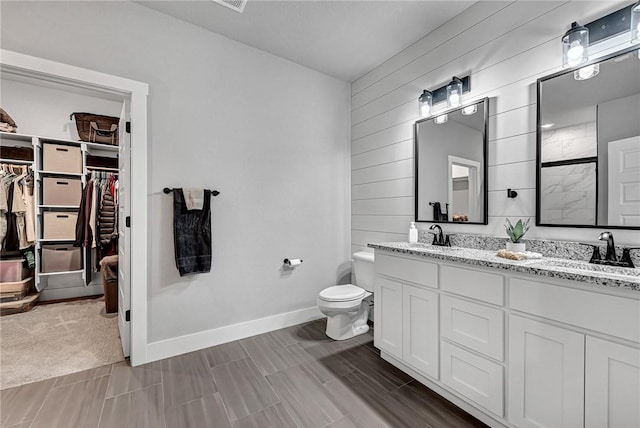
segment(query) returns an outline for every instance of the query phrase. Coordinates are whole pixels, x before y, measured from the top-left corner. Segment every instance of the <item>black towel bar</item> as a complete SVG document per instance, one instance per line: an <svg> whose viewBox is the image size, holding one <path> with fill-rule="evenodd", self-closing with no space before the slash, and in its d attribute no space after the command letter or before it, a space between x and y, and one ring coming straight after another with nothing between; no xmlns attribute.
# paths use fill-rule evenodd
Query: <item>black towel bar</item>
<svg viewBox="0 0 640 428"><path fill-rule="evenodd" d="M177 189L165 187L162 191L166 194L168 194L172 192ZM210 190L210 191L213 196L217 196L221 193L219 191L215 190Z"/></svg>

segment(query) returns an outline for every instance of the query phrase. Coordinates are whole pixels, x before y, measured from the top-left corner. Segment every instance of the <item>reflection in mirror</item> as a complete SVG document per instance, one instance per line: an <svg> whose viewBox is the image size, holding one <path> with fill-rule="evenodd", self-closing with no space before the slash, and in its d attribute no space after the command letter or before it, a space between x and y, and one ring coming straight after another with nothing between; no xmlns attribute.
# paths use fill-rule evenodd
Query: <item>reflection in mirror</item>
<svg viewBox="0 0 640 428"><path fill-rule="evenodd" d="M640 60L637 48L608 58L577 70L570 70L540 79L538 83L538 149L537 224L547 226L640 227Z"/></svg>
<svg viewBox="0 0 640 428"><path fill-rule="evenodd" d="M416 209L415 215L416 221L433 222L460 222L478 224L487 224L486 153L486 131L488 111L488 99L456 110L449 111L436 117L421 120L415 123L416 189L415 203Z"/></svg>

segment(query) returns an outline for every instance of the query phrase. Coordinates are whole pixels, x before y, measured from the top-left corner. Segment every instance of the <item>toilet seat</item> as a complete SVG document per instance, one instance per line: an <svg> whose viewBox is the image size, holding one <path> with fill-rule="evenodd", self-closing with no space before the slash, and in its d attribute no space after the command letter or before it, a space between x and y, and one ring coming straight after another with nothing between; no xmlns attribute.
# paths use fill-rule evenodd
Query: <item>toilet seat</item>
<svg viewBox="0 0 640 428"><path fill-rule="evenodd" d="M360 299L365 296L367 292L363 289L357 286L350 284L346 285L338 285L329 287L323 290L319 294L319 298L324 301L329 302L344 302L356 300Z"/></svg>

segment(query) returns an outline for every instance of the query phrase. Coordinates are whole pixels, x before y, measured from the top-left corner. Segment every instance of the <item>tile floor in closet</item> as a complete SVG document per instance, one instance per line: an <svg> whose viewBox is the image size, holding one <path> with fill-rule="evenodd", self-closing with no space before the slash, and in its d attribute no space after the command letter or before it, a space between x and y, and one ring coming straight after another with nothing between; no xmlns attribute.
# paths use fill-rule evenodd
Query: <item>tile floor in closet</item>
<svg viewBox="0 0 640 428"><path fill-rule="evenodd" d="M0 424L2 428L141 427L191 428L212 427L298 427L302 428L321 427L478 427L486 426L380 358L371 333L341 342L331 341L324 333L325 320L318 320L133 368L124 362L0 391Z"/></svg>

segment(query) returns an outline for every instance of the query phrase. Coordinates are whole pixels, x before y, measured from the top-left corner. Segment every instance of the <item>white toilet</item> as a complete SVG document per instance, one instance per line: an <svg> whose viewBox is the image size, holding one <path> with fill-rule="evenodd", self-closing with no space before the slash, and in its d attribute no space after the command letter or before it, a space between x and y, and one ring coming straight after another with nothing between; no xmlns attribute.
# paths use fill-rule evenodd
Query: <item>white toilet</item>
<svg viewBox="0 0 640 428"><path fill-rule="evenodd" d="M326 335L336 340L345 340L361 334L367 333L369 329L367 323L369 312L369 301L368 297L372 296L374 280L374 254L367 252L357 252L353 254L352 262L356 285L351 284L333 286L326 288L319 293L317 301L320 311L327 316L327 322Z"/></svg>

